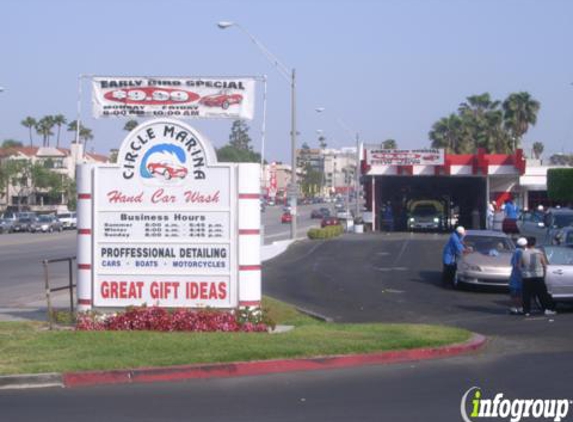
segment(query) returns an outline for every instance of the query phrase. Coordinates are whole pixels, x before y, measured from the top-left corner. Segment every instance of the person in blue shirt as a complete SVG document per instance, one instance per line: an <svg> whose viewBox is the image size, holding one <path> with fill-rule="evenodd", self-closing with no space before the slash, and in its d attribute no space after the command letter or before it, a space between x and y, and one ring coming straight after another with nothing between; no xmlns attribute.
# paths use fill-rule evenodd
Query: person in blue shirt
<svg viewBox="0 0 573 422"><path fill-rule="evenodd" d="M514 200L508 199L505 204L504 211L506 218L510 219L515 220L518 218L519 211L519 207L512 201Z"/></svg>
<svg viewBox="0 0 573 422"><path fill-rule="evenodd" d="M465 228L459 225L451 235L443 250L443 265L442 282L445 287L454 287L455 275L457 267L457 263L458 257L465 253L469 252L469 249L463 244L463 238L465 235Z"/></svg>
<svg viewBox="0 0 573 422"><path fill-rule="evenodd" d="M522 281L520 263L524 248L527 246L527 238L521 237L516 242L517 246L513 253L510 261L512 270L509 281L510 297L513 305L510 309L510 314L519 315L523 314L522 287Z"/></svg>

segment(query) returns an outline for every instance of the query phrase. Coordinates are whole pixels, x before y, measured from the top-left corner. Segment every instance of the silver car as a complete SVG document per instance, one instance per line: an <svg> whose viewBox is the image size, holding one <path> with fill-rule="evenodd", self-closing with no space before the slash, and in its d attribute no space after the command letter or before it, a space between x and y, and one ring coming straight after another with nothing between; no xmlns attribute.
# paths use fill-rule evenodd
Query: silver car
<svg viewBox="0 0 573 422"><path fill-rule="evenodd" d="M573 248L561 246L545 246L543 248L549 264L547 268L545 280L547 287L549 293L555 301L573 299Z"/></svg>
<svg viewBox="0 0 573 422"><path fill-rule="evenodd" d="M462 283L477 285L500 286L508 286L511 269L510 263L512 254L515 249L514 243L507 235L502 232L486 230L467 230L466 235L463 240L466 247L470 248L471 252L464 255L457 261L457 270L455 278L455 287Z"/></svg>
<svg viewBox="0 0 573 422"><path fill-rule="evenodd" d="M573 210L568 208L549 208L543 216L535 212L526 212L521 215L517 222L517 224L520 234L524 236L532 236L536 238L538 244L550 244L555 243L555 235L563 228L573 224Z"/></svg>

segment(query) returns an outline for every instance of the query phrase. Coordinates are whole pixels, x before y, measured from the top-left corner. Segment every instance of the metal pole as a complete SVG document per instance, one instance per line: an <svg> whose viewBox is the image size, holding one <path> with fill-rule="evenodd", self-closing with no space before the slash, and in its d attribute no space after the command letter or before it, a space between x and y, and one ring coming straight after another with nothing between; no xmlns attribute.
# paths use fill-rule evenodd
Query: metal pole
<svg viewBox="0 0 573 422"><path fill-rule="evenodd" d="M73 273L72 258L68 258L69 269L69 284L70 304L70 315L73 315L74 309L73 287Z"/></svg>
<svg viewBox="0 0 573 422"><path fill-rule="evenodd" d="M263 114L261 130L261 182L262 192L266 191L266 176L264 163L265 151L266 122L266 116L267 94L267 78L265 74L263 77L263 84L264 88L263 95Z"/></svg>
<svg viewBox="0 0 573 422"><path fill-rule="evenodd" d="M291 239L296 239L297 225L297 200L298 190L296 168L296 135L297 137L296 128L296 77L295 70L293 67L291 75L291 167L291 183L292 187L291 198L292 215L291 224Z"/></svg>
<svg viewBox="0 0 573 422"><path fill-rule="evenodd" d="M47 313L50 331L53 328L52 315L51 299L50 292L49 279L48 266L48 262L47 260L43 260L44 271L45 285L45 289L47 304Z"/></svg>
<svg viewBox="0 0 573 422"><path fill-rule="evenodd" d="M82 89L82 83L83 75L79 75L78 80L78 93L77 108L76 131L76 143L78 147L80 144L79 135L80 137L81 112ZM85 157L85 153L84 148L82 148L82 152L81 161ZM76 157L77 161L78 157Z"/></svg>
<svg viewBox="0 0 573 422"><path fill-rule="evenodd" d="M355 192L355 207L356 205L355 213L355 217L359 217L359 199L360 177L360 148L359 134L357 131L356 136L356 160L355 181L356 185Z"/></svg>

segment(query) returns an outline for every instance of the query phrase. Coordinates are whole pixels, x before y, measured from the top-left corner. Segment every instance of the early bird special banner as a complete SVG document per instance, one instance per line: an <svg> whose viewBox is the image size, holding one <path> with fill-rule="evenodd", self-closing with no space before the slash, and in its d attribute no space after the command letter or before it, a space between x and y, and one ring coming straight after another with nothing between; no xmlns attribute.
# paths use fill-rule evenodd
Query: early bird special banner
<svg viewBox="0 0 573 422"><path fill-rule="evenodd" d="M189 119L208 118L253 119L256 79L251 78L195 77L184 77L180 78L166 77L98 77L92 77L92 109L94 118L105 118L110 117L132 119L143 117Z"/></svg>

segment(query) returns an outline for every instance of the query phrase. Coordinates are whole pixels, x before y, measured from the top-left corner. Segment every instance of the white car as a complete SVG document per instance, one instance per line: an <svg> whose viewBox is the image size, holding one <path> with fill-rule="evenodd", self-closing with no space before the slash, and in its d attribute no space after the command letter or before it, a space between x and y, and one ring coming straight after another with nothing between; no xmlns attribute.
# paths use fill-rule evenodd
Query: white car
<svg viewBox="0 0 573 422"><path fill-rule="evenodd" d="M56 216L60 221L62 223L62 227L65 229L73 229L77 228L77 216L76 212L70 212L66 213L62 213Z"/></svg>
<svg viewBox="0 0 573 422"><path fill-rule="evenodd" d="M545 280L548 292L555 301L565 300L569 300L573 299L573 248L565 246L544 246L543 249L548 261L548 265Z"/></svg>

